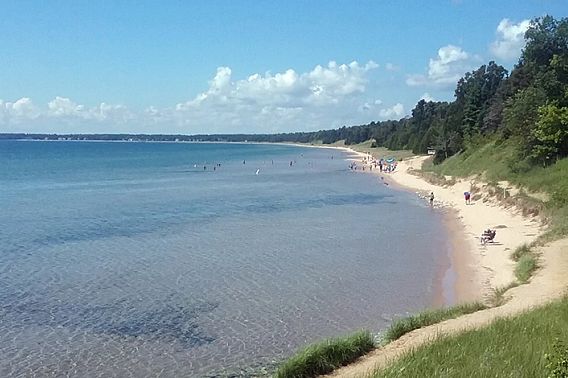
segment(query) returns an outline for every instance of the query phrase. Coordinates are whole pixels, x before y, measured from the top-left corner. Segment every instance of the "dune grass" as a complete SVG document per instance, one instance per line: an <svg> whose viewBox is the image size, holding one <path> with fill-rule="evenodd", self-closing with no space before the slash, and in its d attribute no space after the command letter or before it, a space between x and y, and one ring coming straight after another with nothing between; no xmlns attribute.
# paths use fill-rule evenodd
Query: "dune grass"
<svg viewBox="0 0 568 378"><path fill-rule="evenodd" d="M525 243L517 248L512 252L510 256L513 261L519 261L521 257L527 254L531 253L531 246Z"/></svg>
<svg viewBox="0 0 568 378"><path fill-rule="evenodd" d="M518 286L520 284L517 282L512 282L507 285L499 287L493 289L493 294L489 300L491 307L497 307L502 305L506 303L507 299L505 296L506 292L510 289Z"/></svg>
<svg viewBox="0 0 568 378"><path fill-rule="evenodd" d="M311 345L302 350L295 355L284 362L278 369L275 375L278 378L300 378L315 377L319 375L326 374L340 367L348 364L354 361L359 357L371 351L375 346L373 338L370 332L365 331L361 331L352 335L340 338L329 339L319 343Z"/></svg>
<svg viewBox="0 0 568 378"><path fill-rule="evenodd" d="M480 175L484 181L497 184L501 181L506 181L521 189L523 194L517 195L519 202L523 202L532 207L542 206L542 214L549 222L549 231L542 237L542 242L555 240L568 234L568 158L561 159L546 167L529 165L518 160L515 146L513 142L501 142L494 140L489 140L478 146L472 146L465 151L448 158L443 163L435 165L430 161L425 162L422 169L427 172L432 172L438 175L449 175L457 177L466 177L474 175Z"/></svg>
<svg viewBox="0 0 568 378"><path fill-rule="evenodd" d="M541 215L548 224L548 230L536 240L536 244L520 246L510 257L517 262L515 269L515 275L519 283L526 283L538 267L538 259L534 249L536 245L542 245L568 235L568 158L561 159L546 167L529 165L525 162L519 160L514 142L503 142L496 140L488 140L477 146L472 146L462 153L452 156L441 164L435 165L431 162L424 163L423 170L439 175L450 175L460 177L465 177L473 175L481 175L484 180L495 184L489 185L490 191L494 189L496 194L505 193L504 189L499 187L499 181L506 181L521 189L520 193L513 197L507 198L497 198L509 205L513 205L523 210L523 214Z"/></svg>
<svg viewBox="0 0 568 378"><path fill-rule="evenodd" d="M533 250L534 249L534 245L523 244L511 253L511 259L517 262L516 264L514 272L518 282L521 283L525 283L529 280L533 273L538 267L537 257Z"/></svg>
<svg viewBox="0 0 568 378"><path fill-rule="evenodd" d="M533 254L528 254L522 256L516 264L514 272L517 279L520 283L526 283L531 278L532 274L537 268L537 263L536 258Z"/></svg>
<svg viewBox="0 0 568 378"><path fill-rule="evenodd" d="M414 330L446 320L454 318L481 310L485 309L488 307L480 302L474 302L459 305L447 308L423 311L417 314L396 320L390 326L385 333L383 341L387 343L397 339L403 335Z"/></svg>
<svg viewBox="0 0 568 378"><path fill-rule="evenodd" d="M376 371L372 376L377 378L404 377L545 377L550 374L551 368L557 368L568 357L554 349L555 339L568 341L568 298L511 318L499 319L487 327L440 339L410 352L385 369Z"/></svg>

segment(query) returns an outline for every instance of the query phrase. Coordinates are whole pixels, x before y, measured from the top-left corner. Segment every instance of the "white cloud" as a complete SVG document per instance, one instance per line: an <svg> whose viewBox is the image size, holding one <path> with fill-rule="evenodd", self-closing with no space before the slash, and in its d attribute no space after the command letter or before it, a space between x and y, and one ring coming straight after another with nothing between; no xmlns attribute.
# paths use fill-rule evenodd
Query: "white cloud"
<svg viewBox="0 0 568 378"><path fill-rule="evenodd" d="M417 74L407 76L406 84L410 86L425 86L450 87L455 86L457 82L465 73L473 68L473 63L479 60L479 58L466 52L460 47L452 45L447 45L439 49L436 58L431 58L429 62L427 75Z"/></svg>
<svg viewBox="0 0 568 378"><path fill-rule="evenodd" d="M214 78L210 82L210 91L218 93L223 91L230 85L232 70L228 67L218 67L217 72Z"/></svg>
<svg viewBox="0 0 568 378"><path fill-rule="evenodd" d="M236 80L232 78L230 67L219 67L207 91L199 94L191 100L176 105L172 115L178 122L219 132L227 125L232 125L234 131L242 131L235 128L262 125L272 130L289 129L294 123L303 128L333 127L340 123L358 120L352 109L358 109L360 113L369 110L368 100L361 98L367 88L369 72L379 66L372 61L362 65L355 61L348 64L341 64L331 61L325 66L318 65L308 72L299 73L292 69L279 73L252 74L246 79Z"/></svg>
<svg viewBox="0 0 568 378"><path fill-rule="evenodd" d="M0 100L0 123L4 123L8 122L13 119L18 123L23 121L35 119L40 116L40 112L34 104L30 98L24 97L14 102L5 102L2 100Z"/></svg>
<svg viewBox="0 0 568 378"><path fill-rule="evenodd" d="M428 92L425 92L420 98L420 100L423 100L427 102L436 101Z"/></svg>
<svg viewBox="0 0 568 378"><path fill-rule="evenodd" d="M132 120L135 120L136 118L135 114L130 111L126 106L122 105L116 105L108 104L103 102L96 107L89 110L87 118L92 119L99 121L111 121L115 123L122 124Z"/></svg>
<svg viewBox="0 0 568 378"><path fill-rule="evenodd" d="M105 122L109 125L124 124L137 118L135 114L122 105L110 105L103 102L97 106L90 108L76 103L68 98L57 96L54 99L48 102L45 108L37 107L30 98L25 97L13 102L5 102L0 99L0 126L21 125L32 128L38 124L49 124L50 120L55 121L59 124L75 124L80 125ZM78 130L67 130L73 132ZM45 131L40 129L38 131Z"/></svg>
<svg viewBox="0 0 568 378"><path fill-rule="evenodd" d="M380 110L379 114L382 119L388 119L401 118L404 113L404 106L400 103L398 103L392 106L392 107Z"/></svg>
<svg viewBox="0 0 568 378"><path fill-rule="evenodd" d="M189 100L169 107L160 108L150 106L140 111L132 110L123 105L103 102L95 106L83 105L63 96L57 96L42 107L36 107L29 98L23 98L13 103L0 101L0 131L14 131L25 126L27 131L34 132L52 131L57 132L152 132L209 133L268 132L330 128L342 125L369 122L378 116L382 101L366 94L371 72L379 66L372 61L362 64L355 61L343 65L332 61L325 65L317 65L313 69L303 73L290 69L277 73L267 72L263 74L256 73L242 79L234 78L230 67L218 67L209 84L208 89ZM388 114L396 115L399 108L394 108Z"/></svg>
<svg viewBox="0 0 568 378"><path fill-rule="evenodd" d="M84 105L79 105L75 103L68 98L65 98L57 96L56 98L48 103L48 115L53 117L70 116L80 116L84 109Z"/></svg>
<svg viewBox="0 0 568 378"><path fill-rule="evenodd" d="M524 20L516 24L506 18L501 20L497 27L496 31L497 39L491 43L490 48L492 54L496 57L506 61L511 61L519 57L521 51L525 44L524 35L530 24L530 20Z"/></svg>

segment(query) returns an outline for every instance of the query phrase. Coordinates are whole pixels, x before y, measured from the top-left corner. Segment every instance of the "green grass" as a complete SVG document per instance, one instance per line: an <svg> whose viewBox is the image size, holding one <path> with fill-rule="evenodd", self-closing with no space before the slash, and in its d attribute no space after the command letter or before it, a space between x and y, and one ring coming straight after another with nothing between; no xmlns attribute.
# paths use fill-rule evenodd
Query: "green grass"
<svg viewBox="0 0 568 378"><path fill-rule="evenodd" d="M568 205L563 207L557 208L552 211L552 215L549 224L548 230L539 238L538 243L540 245L556 240L564 236L568 235Z"/></svg>
<svg viewBox="0 0 568 378"><path fill-rule="evenodd" d="M537 257L533 250L534 249L534 245L523 244L513 251L510 256L512 260L516 261L516 264L514 272L518 282L521 283L525 283L529 280L533 273L538 267Z"/></svg>
<svg viewBox="0 0 568 378"><path fill-rule="evenodd" d="M517 248L512 252L510 256L512 260L518 262L523 255L530 254L531 252L531 247L527 244L525 243Z"/></svg>
<svg viewBox="0 0 568 378"><path fill-rule="evenodd" d="M482 175L485 181L490 182L508 181L517 186L524 188L530 192L543 192L548 193L555 205L568 206L568 158L562 159L547 167L523 165L520 169L515 156L515 147L513 143L490 141L479 147L473 147L466 151L455 155L438 165L430 163L424 165L423 169L443 175L449 175L461 177L466 177L474 175Z"/></svg>
<svg viewBox="0 0 568 378"><path fill-rule="evenodd" d="M565 299L511 318L497 320L487 327L444 338L440 338L429 344L410 352L383 370L376 371L372 376L377 378L408 377L546 377L549 372L545 355L555 352L553 345L556 338L568 342L568 299Z"/></svg>
<svg viewBox="0 0 568 378"><path fill-rule="evenodd" d="M526 283L530 278L537 267L537 262L535 256L531 254L527 254L522 256L516 264L514 272L517 279L520 283Z"/></svg>
<svg viewBox="0 0 568 378"><path fill-rule="evenodd" d="M431 170L442 175L449 175L461 177L465 177L484 173L485 181L497 181L511 179L511 171L507 164L513 158L515 151L513 146L503 145L499 145L495 142L489 142L480 147L474 147L461 153L455 155L449 158L441 164L437 165L430 164L424 166L424 170Z"/></svg>
<svg viewBox="0 0 568 378"><path fill-rule="evenodd" d="M488 307L479 302L474 302L472 303L463 304L451 307L432 310L427 310L411 316L395 320L387 330L384 336L384 342L387 343L397 339L403 335L414 330L446 320L458 317L462 315L472 313L486 308Z"/></svg>
<svg viewBox="0 0 568 378"><path fill-rule="evenodd" d="M369 332L361 331L352 335L341 338L328 339L320 343L309 346L284 362L277 370L275 377L280 378L292 378L315 377L319 375L326 374L340 367L348 364L354 361L359 357L371 351L375 346L373 337Z"/></svg>

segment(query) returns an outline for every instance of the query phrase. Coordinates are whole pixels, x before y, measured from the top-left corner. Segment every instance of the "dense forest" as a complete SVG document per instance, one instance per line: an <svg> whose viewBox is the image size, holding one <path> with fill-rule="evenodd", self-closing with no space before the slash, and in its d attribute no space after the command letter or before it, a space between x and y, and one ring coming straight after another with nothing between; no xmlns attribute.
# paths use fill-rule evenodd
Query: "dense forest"
<svg viewBox="0 0 568 378"><path fill-rule="evenodd" d="M54 135L2 134L0 138L78 139L113 140L120 139L174 141L214 141L297 142L306 143L317 142L327 144L342 140L348 145L374 139L375 146L382 146L392 149L410 149L416 153L424 153L430 148L437 149L436 161L440 161L486 138L494 138L500 141L507 141L516 145L517 155L514 160L514 164L548 164L568 155L568 18L557 20L549 15L533 20L525 35L526 45L518 62L510 73L501 66L492 61L467 74L457 82L453 102L427 102L422 100L416 104L410 116L397 121L372 122L368 124L321 131L274 134L192 135L122 135L112 134L86 135Z"/></svg>

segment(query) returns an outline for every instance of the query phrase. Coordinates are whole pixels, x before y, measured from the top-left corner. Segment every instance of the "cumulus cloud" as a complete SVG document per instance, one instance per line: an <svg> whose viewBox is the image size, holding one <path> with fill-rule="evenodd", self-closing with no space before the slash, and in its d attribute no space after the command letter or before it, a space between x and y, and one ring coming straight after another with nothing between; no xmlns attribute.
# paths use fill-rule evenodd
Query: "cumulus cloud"
<svg viewBox="0 0 568 378"><path fill-rule="evenodd" d="M398 103L392 106L392 107L380 110L379 114L382 119L397 119L402 117L404 113L404 106L400 103Z"/></svg>
<svg viewBox="0 0 568 378"><path fill-rule="evenodd" d="M396 116L402 112L402 104L389 109L381 109L382 101L366 94L371 72L379 66L372 61L362 64L356 61L342 65L331 60L327 65L318 65L305 73L289 69L277 73L267 72L263 74L255 73L244 78L235 78L230 67L218 67L208 82L208 88L187 101L161 108L150 106L140 111L132 110L123 105L110 104L103 102L95 106L83 105L63 96L57 96L43 107L35 107L29 98L23 98L13 103L0 101L0 126L23 124L23 120L34 119L35 131L41 131L39 125L54 125L65 127L66 132L87 132L91 130L110 132L129 131L142 132L164 132L197 133L270 132L327 128L347 124L369 122L381 114Z"/></svg>
<svg viewBox="0 0 568 378"><path fill-rule="evenodd" d="M233 80L231 68L227 67L219 67L207 90L188 101L176 105L173 117L190 125L230 125L239 127L256 124L267 125L273 130L279 130L293 122L299 123L298 126L331 127L337 122L350 122L347 109L358 109L361 113L371 109L362 98L358 104L353 103L366 91L369 72L379 66L372 60L363 65L355 61L348 64L341 64L331 61L326 66L318 65L308 72L299 73L292 69L279 73L252 74L245 79Z"/></svg>
<svg viewBox="0 0 568 378"><path fill-rule="evenodd" d="M268 72L264 74L254 74L243 80L232 80L230 67L219 67L215 76L210 82L210 86L207 91L196 96L193 100L176 105L178 110L183 110L207 102L219 102L250 103L286 106L286 105L335 103L343 97L358 93L363 93L367 82L366 73L378 66L372 60L363 66L354 61L349 64L340 64L332 61L325 67L319 65L309 72L301 74L296 73L293 69L289 69L282 73L272 74Z"/></svg>
<svg viewBox="0 0 568 378"><path fill-rule="evenodd" d="M48 110L47 114L52 117L71 116L80 116L84 111L84 106L76 104L68 98L65 98L57 96L57 97L48 103Z"/></svg>
<svg viewBox="0 0 568 378"><path fill-rule="evenodd" d="M447 45L439 49L436 58L429 59L428 71L426 75L420 74L408 75L406 82L408 86L425 86L427 85L441 87L454 87L456 83L465 73L473 68L473 63L479 59L475 56L468 53L460 47L452 45Z"/></svg>
<svg viewBox="0 0 568 378"><path fill-rule="evenodd" d="M0 99L0 122L6 122L13 119L19 122L35 119L41 115L39 111L30 98L25 97L13 102L6 102Z"/></svg>
<svg viewBox="0 0 568 378"><path fill-rule="evenodd" d="M497 27L496 32L497 38L490 46L490 50L494 56L506 61L511 61L519 57L521 51L525 44L524 35L530 25L530 20L524 20L515 24L506 18L501 20Z"/></svg>
<svg viewBox="0 0 568 378"><path fill-rule="evenodd" d="M107 122L110 124L122 124L130 121L136 118L135 114L122 105L113 105L102 103L94 107L88 108L75 102L68 98L58 96L48 102L46 107L42 108L35 105L30 98L25 97L13 102L5 102L0 99L0 125L10 126L11 125L20 125L24 123L28 126L32 126L36 123L45 124L52 120L65 123L71 123L80 121L81 123L98 122Z"/></svg>

